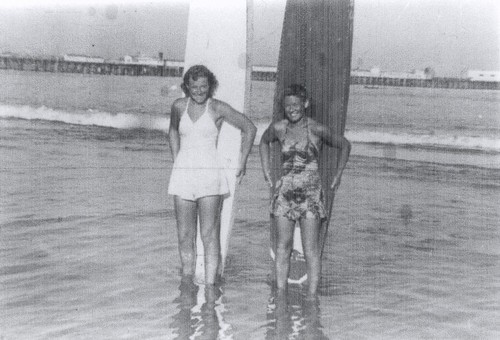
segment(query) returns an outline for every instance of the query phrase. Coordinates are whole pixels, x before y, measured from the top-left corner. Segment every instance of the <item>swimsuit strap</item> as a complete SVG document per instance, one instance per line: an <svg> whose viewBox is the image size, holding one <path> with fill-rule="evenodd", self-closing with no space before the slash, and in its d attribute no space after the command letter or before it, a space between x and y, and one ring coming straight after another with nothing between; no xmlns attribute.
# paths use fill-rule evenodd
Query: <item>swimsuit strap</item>
<svg viewBox="0 0 500 340"><path fill-rule="evenodd" d="M307 137L308 145L311 144L319 155L319 150L317 145L311 141L310 136L310 131L309 120L306 116L305 118L307 118L306 129L307 127Z"/></svg>
<svg viewBox="0 0 500 340"><path fill-rule="evenodd" d="M208 111L209 103L211 99L210 97L208 98L207 99L206 103L205 112L203 114L207 113Z"/></svg>
<svg viewBox="0 0 500 340"><path fill-rule="evenodd" d="M190 101L191 100L189 96L188 99L184 112L186 114L188 114L188 110Z"/></svg>
<svg viewBox="0 0 500 340"><path fill-rule="evenodd" d="M310 137L309 124L309 120L307 116L303 117L306 119L306 125L307 139L307 143L309 146L310 141Z"/></svg>

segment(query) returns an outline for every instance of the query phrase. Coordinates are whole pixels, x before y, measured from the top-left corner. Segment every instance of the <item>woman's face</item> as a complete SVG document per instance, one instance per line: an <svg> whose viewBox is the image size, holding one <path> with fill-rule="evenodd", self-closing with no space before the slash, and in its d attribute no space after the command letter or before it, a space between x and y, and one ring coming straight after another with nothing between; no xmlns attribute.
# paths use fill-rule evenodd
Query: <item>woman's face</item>
<svg viewBox="0 0 500 340"><path fill-rule="evenodd" d="M284 99L284 105L286 118L292 123L296 123L300 121L305 115L306 103L300 97L294 96L286 96Z"/></svg>
<svg viewBox="0 0 500 340"><path fill-rule="evenodd" d="M209 85L207 77L199 77L196 81L191 78L189 79L188 88L191 99L195 101L195 102L199 104L203 104L208 98L209 89Z"/></svg>

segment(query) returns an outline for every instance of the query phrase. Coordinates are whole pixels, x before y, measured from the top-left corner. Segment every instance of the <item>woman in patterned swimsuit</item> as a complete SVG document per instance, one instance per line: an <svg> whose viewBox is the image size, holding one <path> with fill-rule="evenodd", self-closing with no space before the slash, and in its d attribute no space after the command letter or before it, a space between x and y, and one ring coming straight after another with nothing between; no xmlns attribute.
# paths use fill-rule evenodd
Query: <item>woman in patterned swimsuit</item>
<svg viewBox="0 0 500 340"><path fill-rule="evenodd" d="M321 222L326 216L323 198L323 191L318 169L319 156L322 144L326 143L340 149L340 164L332 182L331 190L336 190L338 186L350 152L350 143L343 137L336 135L327 127L306 116L305 111L309 104L306 90L303 86L294 84L285 89L283 102L286 119L272 123L264 133L260 143L260 149L261 161L265 179L274 190L271 206L271 213L277 221L276 282L279 291L285 291L289 270L294 228L296 223L300 224L303 245L307 266L307 272L309 283L308 293L311 298L315 297L321 268L319 242L319 230ZM271 180L269 159L270 153L270 146L272 142L280 142L283 159L282 168L282 176L274 185Z"/></svg>

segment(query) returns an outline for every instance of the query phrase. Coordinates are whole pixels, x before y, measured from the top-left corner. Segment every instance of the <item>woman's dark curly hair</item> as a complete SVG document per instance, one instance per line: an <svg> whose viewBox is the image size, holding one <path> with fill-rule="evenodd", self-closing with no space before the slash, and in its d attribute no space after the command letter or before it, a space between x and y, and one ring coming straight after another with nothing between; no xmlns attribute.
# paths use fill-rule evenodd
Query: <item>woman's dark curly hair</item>
<svg viewBox="0 0 500 340"><path fill-rule="evenodd" d="M295 96L301 98L304 103L308 98L308 94L306 89L303 85L299 84L291 84L284 89L284 96L282 97L291 96Z"/></svg>
<svg viewBox="0 0 500 340"><path fill-rule="evenodd" d="M301 99L303 103L306 103L306 101L309 101L309 105L306 109L306 115L310 116L312 108L311 109L311 104L309 100L307 89L303 85L299 84L292 84L284 88L283 92L283 96L280 101L281 106L281 110L285 109L284 101L285 97L289 96L293 96L297 97Z"/></svg>
<svg viewBox="0 0 500 340"><path fill-rule="evenodd" d="M188 69L188 71L184 74L183 81L181 85L181 89L182 89L186 96L189 96L189 90L188 86L189 84L189 80L192 79L195 81L202 77L206 77L208 81L209 86L208 97L212 98L218 86L218 82L215 76L206 66L202 65L194 65Z"/></svg>

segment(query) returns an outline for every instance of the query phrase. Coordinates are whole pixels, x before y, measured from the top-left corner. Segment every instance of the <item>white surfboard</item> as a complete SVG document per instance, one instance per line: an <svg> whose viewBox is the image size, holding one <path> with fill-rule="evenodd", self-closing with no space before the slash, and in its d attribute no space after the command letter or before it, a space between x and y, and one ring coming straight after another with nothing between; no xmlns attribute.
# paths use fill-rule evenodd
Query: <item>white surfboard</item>
<svg viewBox="0 0 500 340"><path fill-rule="evenodd" d="M247 2L243 0L190 0L186 49L184 67L185 72L190 67L197 64L202 64L208 67L215 75L219 82L219 86L214 97L227 103L240 112L244 112L245 106L245 96L247 85L247 74L250 67L247 56ZM236 190L236 172L239 160L241 141L241 131L226 123L223 123L218 140L218 150L223 160L230 188L230 195L224 199L220 224L221 261L218 273L222 275L228 250L228 243L234 219L233 214L233 206ZM196 280L199 283L204 283L204 253L199 230L197 231L197 245Z"/></svg>

